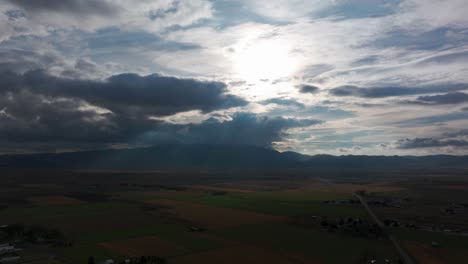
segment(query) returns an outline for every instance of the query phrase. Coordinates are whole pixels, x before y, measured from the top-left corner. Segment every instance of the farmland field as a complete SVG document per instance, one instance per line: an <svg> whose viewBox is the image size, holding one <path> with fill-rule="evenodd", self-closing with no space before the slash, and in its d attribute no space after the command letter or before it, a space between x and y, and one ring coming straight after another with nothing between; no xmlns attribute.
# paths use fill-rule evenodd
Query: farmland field
<svg viewBox="0 0 468 264"><path fill-rule="evenodd" d="M107 259L122 260L129 257L157 256L171 263L369 263L372 259L397 263L399 256L385 236L373 230L371 218L352 194L357 191L364 190L373 210L383 219L398 219L402 225L390 229L417 263L454 263L467 260L468 237L460 235L468 228L463 223L466 216L463 206L463 195L455 193L463 188L451 188L449 193L438 190L438 195L428 196L433 190L416 184L419 179L407 182L384 179L373 183L348 178L332 180L312 177L283 181L281 177L262 178L231 177L229 181L219 181L216 175L205 176L203 183L191 186L191 175L130 174L123 176L110 173L94 173L80 174L60 180L56 172L50 175L39 174L34 177L25 177L17 184L0 186L0 225L21 225L27 230L47 229L60 234L61 245L52 245L37 239L33 243L29 242L21 254L28 263L66 263L75 264L86 263L90 255L99 262ZM405 226L403 222L408 221L415 225L424 225L428 219L435 220L445 229L458 228L456 232L434 232ZM456 214L450 218L439 210L453 206ZM388 207L376 202L385 199L394 201ZM446 190L450 183L444 181L440 188ZM447 203L447 199L459 202L457 206ZM438 247L432 245L432 241L437 241Z"/></svg>

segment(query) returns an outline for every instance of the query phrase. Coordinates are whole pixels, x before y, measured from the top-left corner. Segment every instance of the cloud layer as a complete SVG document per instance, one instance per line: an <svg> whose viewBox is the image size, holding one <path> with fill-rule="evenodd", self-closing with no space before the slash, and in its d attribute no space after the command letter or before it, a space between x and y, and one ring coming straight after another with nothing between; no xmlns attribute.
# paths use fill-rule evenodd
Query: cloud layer
<svg viewBox="0 0 468 264"><path fill-rule="evenodd" d="M402 139L397 142L398 147L404 149L432 148L468 148L468 130L462 130L453 132L431 137L421 138L410 138Z"/></svg>
<svg viewBox="0 0 468 264"><path fill-rule="evenodd" d="M23 148L28 144L31 150L35 150L35 144L42 147L43 143L50 143L50 149L80 148L80 144L90 147L102 147L114 144L130 144L142 145L168 143L181 143L240 144L270 147L273 142L281 140L289 128L302 127L320 124L320 120L261 116L251 113L236 113L221 119L213 117L199 123L177 124L168 123L157 117L167 116L183 112L192 111L207 113L246 105L246 101L237 96L226 94L226 85L219 82L211 82L156 75L143 76L128 73L112 76L102 81L62 78L51 76L41 71L34 71L21 74L6 72L0 74L0 136L10 147Z"/></svg>
<svg viewBox="0 0 468 264"><path fill-rule="evenodd" d="M450 91L455 91L468 90L468 84L439 84L439 85L416 87L387 86L381 87L375 87L363 88L356 86L349 85L343 86L338 87L330 89L330 93L335 96L341 96L339 97L350 96L368 98L398 97L411 95L426 94L438 93ZM429 101L433 99L438 98L433 96L425 97L419 97L419 99L423 101L427 100ZM454 94L460 94L459 92Z"/></svg>
<svg viewBox="0 0 468 264"><path fill-rule="evenodd" d="M216 0L178 1L76 0L50 1L5 0L0 2L0 135L3 139L0 152L76 149L154 144L168 142L245 144L267 146L310 154L324 153L335 154L468 154L464 136L453 134L468 126L468 20L466 14L468 2L464 0L392 0L388 1L352 0L309 1L261 0L244 1Z"/></svg>

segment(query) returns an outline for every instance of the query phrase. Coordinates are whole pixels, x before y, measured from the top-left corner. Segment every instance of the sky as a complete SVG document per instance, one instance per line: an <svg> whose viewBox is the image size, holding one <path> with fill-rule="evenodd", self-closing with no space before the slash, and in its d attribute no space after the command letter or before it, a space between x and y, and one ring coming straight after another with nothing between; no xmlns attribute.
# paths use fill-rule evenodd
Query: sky
<svg viewBox="0 0 468 264"><path fill-rule="evenodd" d="M142 0L138 1L122 0L0 0L0 153L58 152L96 149L137 147L171 143L252 145L307 154L358 155L426 155L439 154L468 155L468 1L464 0L227 0Z"/></svg>

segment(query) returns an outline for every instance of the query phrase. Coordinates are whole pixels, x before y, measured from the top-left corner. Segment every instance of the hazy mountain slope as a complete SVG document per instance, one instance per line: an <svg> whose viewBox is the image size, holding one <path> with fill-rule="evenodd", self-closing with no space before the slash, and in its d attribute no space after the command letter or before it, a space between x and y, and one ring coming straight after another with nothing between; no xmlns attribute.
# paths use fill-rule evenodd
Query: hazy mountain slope
<svg viewBox="0 0 468 264"><path fill-rule="evenodd" d="M309 156L293 152L287 152L281 153L275 150L251 146L217 145L162 145L148 148L124 149L118 149L95 151L49 154L7 155L0 156L0 168L48 168L71 169L98 169L121 170L249 170L269 170L290 169L308 171L327 169L361 169L436 168L457 168L468 167L468 156L451 156L443 155L418 157L412 156L339 156L323 155Z"/></svg>

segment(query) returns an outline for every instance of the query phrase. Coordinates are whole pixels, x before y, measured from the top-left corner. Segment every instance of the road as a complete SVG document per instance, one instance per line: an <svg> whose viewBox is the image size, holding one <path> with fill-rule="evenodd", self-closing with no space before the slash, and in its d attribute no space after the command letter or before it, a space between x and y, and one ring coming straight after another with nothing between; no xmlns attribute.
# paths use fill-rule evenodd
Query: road
<svg viewBox="0 0 468 264"><path fill-rule="evenodd" d="M391 242L397 251L400 257L404 264L416 264L413 260L404 250L393 235L391 234L383 223L372 210L368 205L364 198L356 193L353 194L360 200L360 201L363 206L374 221L384 233Z"/></svg>

